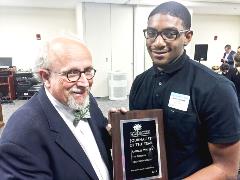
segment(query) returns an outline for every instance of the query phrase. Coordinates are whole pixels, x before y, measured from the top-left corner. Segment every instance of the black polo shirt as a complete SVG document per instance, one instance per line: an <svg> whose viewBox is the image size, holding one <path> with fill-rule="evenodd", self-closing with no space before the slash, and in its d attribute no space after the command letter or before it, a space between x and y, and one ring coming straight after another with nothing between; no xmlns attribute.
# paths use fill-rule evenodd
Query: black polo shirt
<svg viewBox="0 0 240 180"><path fill-rule="evenodd" d="M168 168L168 175L170 179L181 179L188 176L212 163L212 160L209 152L207 143L231 143L239 140L240 136L240 112L237 97L233 83L224 77L214 72L210 69L199 63L190 59L184 52L180 58L166 67L161 71L154 66L136 77L132 85L129 101L129 106L130 110L137 110L163 108L164 112L164 118L165 138L167 158Z"/></svg>

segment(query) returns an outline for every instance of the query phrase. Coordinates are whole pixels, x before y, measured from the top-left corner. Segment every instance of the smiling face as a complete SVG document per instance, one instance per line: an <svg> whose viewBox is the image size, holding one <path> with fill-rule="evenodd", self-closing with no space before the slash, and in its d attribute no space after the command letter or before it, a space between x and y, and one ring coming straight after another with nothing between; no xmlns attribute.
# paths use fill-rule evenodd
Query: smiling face
<svg viewBox="0 0 240 180"><path fill-rule="evenodd" d="M78 81L74 82L70 82L64 74L64 72L69 72L75 70L83 71L88 68L92 66L92 59L90 54L87 48L81 43L77 41L69 39L64 38L60 38L51 42L49 48L48 54L48 58L50 62L49 70L43 69L40 73L43 79L45 86L54 97L63 104L69 106L74 109L79 109L79 107L83 106L87 101L90 88L93 82L93 79L87 81L85 74L83 73Z"/></svg>
<svg viewBox="0 0 240 180"><path fill-rule="evenodd" d="M184 46L185 46L191 41L192 35L192 31L187 31L189 32L180 33L176 39L174 40L168 41L170 40L164 40L159 34L155 40L151 39L146 39L146 45L151 58L152 58L153 64L155 64L159 66L159 67L163 67L171 62L181 55L184 51ZM156 30L159 32L166 30L175 30L179 31L186 30L183 26L182 20L179 18L166 14L156 14L152 16L151 16L148 21L148 28L151 28Z"/></svg>

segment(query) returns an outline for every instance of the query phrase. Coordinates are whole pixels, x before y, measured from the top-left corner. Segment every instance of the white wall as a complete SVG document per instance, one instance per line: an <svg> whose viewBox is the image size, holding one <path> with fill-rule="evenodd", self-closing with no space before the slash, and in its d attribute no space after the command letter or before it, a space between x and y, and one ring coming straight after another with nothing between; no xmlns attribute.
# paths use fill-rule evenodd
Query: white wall
<svg viewBox="0 0 240 180"><path fill-rule="evenodd" d="M154 7L152 6L138 6L134 7L134 77L141 73L145 70L152 64L151 61L150 57L148 55L145 44L145 40L143 32L144 31L142 30L147 28L147 21L149 13L151 12Z"/></svg>
<svg viewBox="0 0 240 180"><path fill-rule="evenodd" d="M37 41L35 36L37 33L41 34L43 40L52 35L62 32L69 32L76 33L77 29L81 32L80 35L82 35L81 29L82 25L78 17L82 18L76 14L74 9L57 9L35 8L22 8L0 7L0 57L13 57L13 65L17 66L18 69L30 69L37 52L37 48L42 41ZM187 47L187 51L192 59L194 56L194 45L202 43L209 44L208 56L208 60L202 63L210 67L214 65L220 64L220 60L224 51L224 46L227 44L231 44L234 51L240 44L240 16L220 15L208 15L194 14L193 11L192 22L192 27L194 34L192 41ZM146 27L148 14L153 8L153 6L136 6L134 9L134 77L143 71L149 66L152 65L146 50L143 36L142 29ZM217 41L213 40L215 35L218 37Z"/></svg>
<svg viewBox="0 0 240 180"><path fill-rule="evenodd" d="M223 55L224 51L224 46L229 43L232 47L232 49L236 51L237 48L240 44L240 16L220 15L207 15L193 14L192 20L193 38L191 44L189 44L191 47L190 55L192 59L194 56L194 50L195 44L208 44L208 58L206 62L202 61L201 63L205 64L206 66L211 67L214 65L220 65L221 63L220 61ZM214 36L218 36L217 40L214 40Z"/></svg>
<svg viewBox="0 0 240 180"><path fill-rule="evenodd" d="M76 33L75 16L75 11L67 9L58 9L36 8L20 8L0 7L0 57L13 57L13 65L20 69L27 70L31 69L34 63L38 48L41 42L50 36L55 35L61 32L69 32ZM37 42L36 38L36 34L41 34L42 40Z"/></svg>
<svg viewBox="0 0 240 180"><path fill-rule="evenodd" d="M77 34L79 38L83 40L84 38L84 30L83 23L84 25L83 5L82 3L78 3L75 9L76 19L75 17L76 21L76 34Z"/></svg>

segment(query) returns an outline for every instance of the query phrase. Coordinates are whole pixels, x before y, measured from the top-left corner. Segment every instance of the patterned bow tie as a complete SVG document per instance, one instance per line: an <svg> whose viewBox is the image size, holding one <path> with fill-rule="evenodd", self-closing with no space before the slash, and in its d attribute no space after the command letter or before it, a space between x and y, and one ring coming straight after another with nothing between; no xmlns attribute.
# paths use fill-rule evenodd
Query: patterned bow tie
<svg viewBox="0 0 240 180"><path fill-rule="evenodd" d="M76 127L80 120L85 120L89 118L90 118L90 116L89 105L88 105L84 108L79 110L75 110L73 113L74 116L73 125Z"/></svg>

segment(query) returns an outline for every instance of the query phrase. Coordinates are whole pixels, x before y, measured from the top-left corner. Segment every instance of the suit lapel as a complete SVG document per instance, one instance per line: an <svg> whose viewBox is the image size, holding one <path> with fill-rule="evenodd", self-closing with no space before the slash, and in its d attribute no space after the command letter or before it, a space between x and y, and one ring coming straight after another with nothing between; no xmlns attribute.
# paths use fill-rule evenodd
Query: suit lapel
<svg viewBox="0 0 240 180"><path fill-rule="evenodd" d="M53 106L46 95L44 90L43 88L39 91L39 95L38 93L40 104L41 104L49 123L49 127L52 132L54 139L55 137L55 142L62 148L64 152L80 165L86 172L90 176L94 179L98 179L98 178L89 160L84 151L74 136L71 131L65 123L64 121Z"/></svg>
<svg viewBox="0 0 240 180"><path fill-rule="evenodd" d="M80 146L78 142L72 134L66 131L61 131L56 138L56 142L68 155L72 157L72 159L78 163L93 179L98 179L98 178L89 160L81 146ZM73 140L70 139L75 139Z"/></svg>
<svg viewBox="0 0 240 180"><path fill-rule="evenodd" d="M108 153L106 149L106 146L103 141L102 138L101 134L99 130L96 125L97 124L96 122L100 120L97 118L102 118L98 115L94 113L96 113L96 108L99 108L95 106L94 106L92 102L90 105L90 109L91 119L89 120L89 124L91 128L95 139L99 149L101 155L103 160L105 163L108 169L110 174L111 170L111 165L109 163Z"/></svg>
<svg viewBox="0 0 240 180"><path fill-rule="evenodd" d="M104 143L101 138L101 135L95 124L93 123L95 118L93 118L95 117L91 118L89 124L90 122L90 126L92 130L93 134L99 149L101 155L106 165L108 166L109 164L107 153Z"/></svg>

